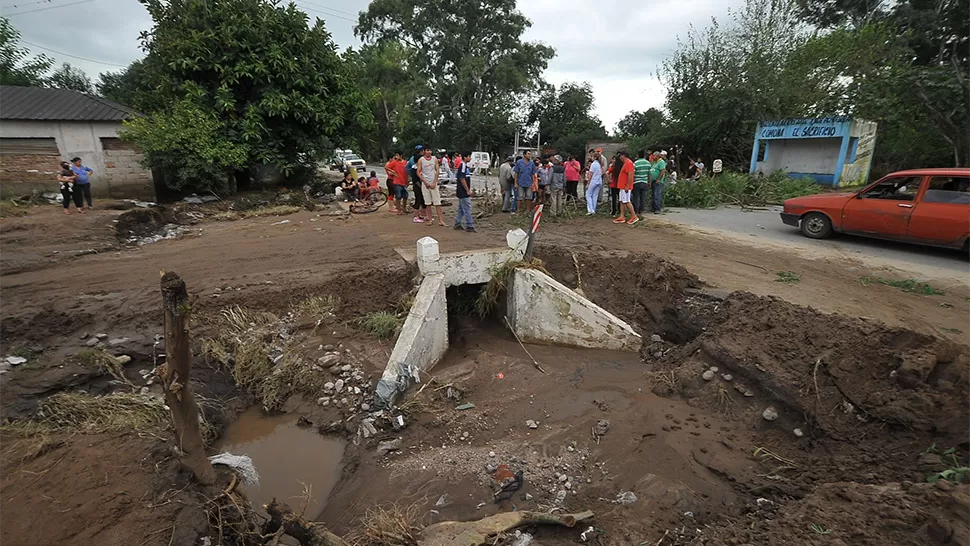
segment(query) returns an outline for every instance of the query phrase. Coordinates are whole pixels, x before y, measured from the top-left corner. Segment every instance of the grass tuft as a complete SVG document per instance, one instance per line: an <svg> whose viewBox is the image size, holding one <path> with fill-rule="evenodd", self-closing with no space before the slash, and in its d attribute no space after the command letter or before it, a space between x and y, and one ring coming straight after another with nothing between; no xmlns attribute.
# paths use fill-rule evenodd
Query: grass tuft
<svg viewBox="0 0 970 546"><path fill-rule="evenodd" d="M87 394L60 392L49 397L42 402L36 419L16 421L5 424L1 428L6 432L22 436L31 436L66 430L88 433L96 433L121 430L139 430L156 427L168 422L169 416L162 399L157 396L134 393L114 393L98 397Z"/></svg>
<svg viewBox="0 0 970 546"><path fill-rule="evenodd" d="M881 284L893 287L909 293L915 293L923 295L944 295L944 292L925 282L914 279L904 279L900 280L864 276L860 278L860 283L864 286L869 286L873 284Z"/></svg>
<svg viewBox="0 0 970 546"><path fill-rule="evenodd" d="M230 210L217 213L212 215L212 219L219 221L225 221L270 216L282 216L292 214L303 210L303 207L295 205L275 205L241 211Z"/></svg>
<svg viewBox="0 0 970 546"><path fill-rule="evenodd" d="M336 310L340 303L339 297L331 295L324 296L315 296L306 299L296 305L293 310L294 314L310 316L322 320L333 318Z"/></svg>
<svg viewBox="0 0 970 546"><path fill-rule="evenodd" d="M482 290L475 304L475 310L479 317L485 318L493 311L500 298L507 290L509 280L516 269L520 268L537 270L549 275L542 261L535 258L528 262L523 260L507 261L495 267L490 271L491 277L489 281Z"/></svg>
<svg viewBox="0 0 970 546"><path fill-rule="evenodd" d="M780 271L776 273L776 277L777 277L775 282L779 282L787 284L795 284L800 282L800 276L794 272L788 271Z"/></svg>
<svg viewBox="0 0 970 546"><path fill-rule="evenodd" d="M360 522L361 531L359 536L352 537L351 543L361 546L414 546L418 544L417 535L421 528L418 523L423 512L418 502L404 507L396 503L390 505L370 507Z"/></svg>
<svg viewBox="0 0 970 546"><path fill-rule="evenodd" d="M357 321L358 326L367 332L379 339L387 339L393 337L403 324L404 320L400 315L385 311L378 311L366 315Z"/></svg>

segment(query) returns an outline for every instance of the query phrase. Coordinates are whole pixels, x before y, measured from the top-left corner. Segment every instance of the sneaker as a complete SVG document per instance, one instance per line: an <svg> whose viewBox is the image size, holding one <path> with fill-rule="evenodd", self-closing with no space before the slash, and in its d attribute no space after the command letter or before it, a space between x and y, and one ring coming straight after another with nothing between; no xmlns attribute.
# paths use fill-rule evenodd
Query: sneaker
<svg viewBox="0 0 970 546"><path fill-rule="evenodd" d="M623 217L619 217L613 219L612 223L617 224L621 224L626 223L626 219Z"/></svg>
<svg viewBox="0 0 970 546"><path fill-rule="evenodd" d="M466 232L473 233L477 233L477 230L473 227L469 227L465 229Z"/></svg>
<svg viewBox="0 0 970 546"><path fill-rule="evenodd" d="M626 223L629 225L633 225L639 222L640 220L639 216L638 216L631 219Z"/></svg>
<svg viewBox="0 0 970 546"><path fill-rule="evenodd" d="M419 217L413 217L412 222L415 223L424 223L424 221Z"/></svg>
<svg viewBox="0 0 970 546"><path fill-rule="evenodd" d="M587 212L586 216L593 216L596 214L592 212Z"/></svg>
<svg viewBox="0 0 970 546"><path fill-rule="evenodd" d="M454 230L463 230L462 226L458 224L455 224L453 227Z"/></svg>

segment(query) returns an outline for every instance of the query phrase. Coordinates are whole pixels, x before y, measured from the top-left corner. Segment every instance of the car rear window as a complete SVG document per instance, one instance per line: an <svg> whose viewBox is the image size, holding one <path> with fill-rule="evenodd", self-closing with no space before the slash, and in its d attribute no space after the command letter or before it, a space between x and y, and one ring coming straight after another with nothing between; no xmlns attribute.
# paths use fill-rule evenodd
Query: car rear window
<svg viewBox="0 0 970 546"><path fill-rule="evenodd" d="M950 176L942 176L940 177L932 177L929 185L923 199L924 202L941 203L970 204L970 177Z"/></svg>

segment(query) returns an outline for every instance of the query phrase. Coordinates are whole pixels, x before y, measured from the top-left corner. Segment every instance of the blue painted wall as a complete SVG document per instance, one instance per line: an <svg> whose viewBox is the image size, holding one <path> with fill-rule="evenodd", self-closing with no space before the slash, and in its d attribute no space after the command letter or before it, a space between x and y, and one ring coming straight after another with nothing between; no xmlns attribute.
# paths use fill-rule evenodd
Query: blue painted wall
<svg viewBox="0 0 970 546"><path fill-rule="evenodd" d="M768 163L771 150L770 142L775 141L814 139L838 139L838 148L833 143L831 154L826 154L825 160L809 161L818 167L806 169L812 172L789 173L793 176L811 178L819 183L838 186L843 168L847 160L851 162L855 152L856 139L849 137L852 121L848 116L827 117L763 121L759 123L755 135L750 164L750 173L755 174L758 169L758 154L762 140L767 144L763 161Z"/></svg>

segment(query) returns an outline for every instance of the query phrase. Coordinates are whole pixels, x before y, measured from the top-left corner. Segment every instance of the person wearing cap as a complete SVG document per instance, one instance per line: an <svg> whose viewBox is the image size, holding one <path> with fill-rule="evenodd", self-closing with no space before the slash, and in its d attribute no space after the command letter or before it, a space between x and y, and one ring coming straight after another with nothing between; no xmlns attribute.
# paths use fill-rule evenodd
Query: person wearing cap
<svg viewBox="0 0 970 546"><path fill-rule="evenodd" d="M514 174L513 170L514 160L514 156L508 156L505 161L499 167L499 183L503 200L502 211L508 213L512 212L512 206L515 200L516 192L514 185Z"/></svg>
<svg viewBox="0 0 970 546"><path fill-rule="evenodd" d="M413 223L423 223L423 212L426 207L421 188L422 184L417 172L417 158L421 156L423 151L423 146L419 144L415 148L414 154L409 159L406 164L406 169L411 179L412 188L415 198L413 207L414 211Z"/></svg>
<svg viewBox="0 0 970 546"><path fill-rule="evenodd" d="M663 186L666 180L666 162L667 152L662 150L652 165L651 171L652 187L652 198L651 209L654 214L659 214L662 209L662 192Z"/></svg>

